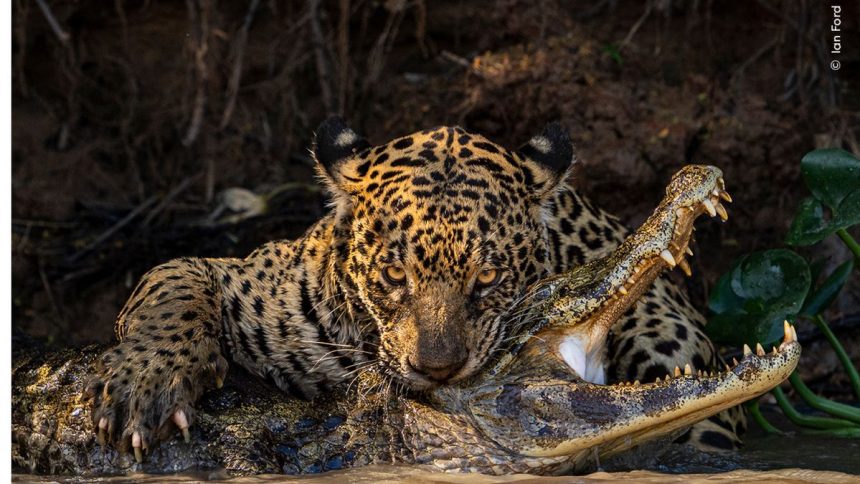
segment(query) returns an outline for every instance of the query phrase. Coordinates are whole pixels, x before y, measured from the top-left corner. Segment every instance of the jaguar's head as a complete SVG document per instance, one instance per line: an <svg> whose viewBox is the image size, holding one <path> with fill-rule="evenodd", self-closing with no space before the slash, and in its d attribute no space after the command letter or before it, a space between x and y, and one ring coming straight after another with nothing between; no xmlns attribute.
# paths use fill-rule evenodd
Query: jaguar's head
<svg viewBox="0 0 860 484"><path fill-rule="evenodd" d="M378 359L389 375L415 389L425 389L460 380L476 373L510 332L502 323L503 317L530 284L546 273L549 255L544 219L547 205L567 175L574 157L568 134L555 123L514 152L456 127L443 127L412 134L375 147L349 129L340 118L331 118L317 130L314 151L320 174L332 193L337 222L334 236L338 278L351 304L370 315L377 325L379 337Z"/></svg>

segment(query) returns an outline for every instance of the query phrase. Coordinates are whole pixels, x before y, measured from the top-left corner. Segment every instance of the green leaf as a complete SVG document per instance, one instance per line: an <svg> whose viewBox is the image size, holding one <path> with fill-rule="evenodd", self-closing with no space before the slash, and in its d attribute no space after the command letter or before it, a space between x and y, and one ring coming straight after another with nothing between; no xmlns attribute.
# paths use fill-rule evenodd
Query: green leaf
<svg viewBox="0 0 860 484"><path fill-rule="evenodd" d="M819 149L808 153L801 159L801 170L807 186L815 198L821 201L833 210L836 211L846 196L853 191L860 189L860 161L847 151L839 149Z"/></svg>
<svg viewBox="0 0 860 484"><path fill-rule="evenodd" d="M840 228L847 228L860 223L860 188L850 193L844 198L835 212L831 225Z"/></svg>
<svg viewBox="0 0 860 484"><path fill-rule="evenodd" d="M790 228L786 240L786 244L797 246L807 246L818 242L835 232L836 229L830 229L828 222L824 219L823 206L816 198L808 197L802 201Z"/></svg>
<svg viewBox="0 0 860 484"><path fill-rule="evenodd" d="M860 223L860 190L855 190L847 195L841 202L837 210L833 210L834 216L828 220L825 216L824 207L819 200L809 197L802 201L786 238L786 244L797 246L806 246L814 244L820 241L841 229L847 228Z"/></svg>
<svg viewBox="0 0 860 484"><path fill-rule="evenodd" d="M709 298L710 320L705 332L716 342L729 345L754 344L759 342L767 346L776 342L783 336L782 321L795 319L810 288L810 272L806 261L793 251L785 249L775 249L749 254L740 258L731 269L720 278Z"/></svg>
<svg viewBox="0 0 860 484"><path fill-rule="evenodd" d="M801 313L804 317L811 317L821 313L829 306L836 297L850 276L854 266L853 259L851 259L837 267L826 279L821 285L808 296Z"/></svg>

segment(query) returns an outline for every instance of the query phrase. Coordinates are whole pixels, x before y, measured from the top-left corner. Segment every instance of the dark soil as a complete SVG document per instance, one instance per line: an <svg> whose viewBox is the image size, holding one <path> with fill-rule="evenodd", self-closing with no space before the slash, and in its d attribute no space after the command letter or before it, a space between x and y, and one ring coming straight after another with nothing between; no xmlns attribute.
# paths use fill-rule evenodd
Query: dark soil
<svg viewBox="0 0 860 484"><path fill-rule="evenodd" d="M720 166L734 200L729 223L701 223L690 289L698 306L703 307L710 287L740 254L781 245L795 210L806 191L799 174L799 158L815 147L838 146L859 154L860 100L860 37L847 31L840 72L829 70L831 7L818 2L770 1L724 3L655 1L365 1L137 2L47 1L61 31L53 31L37 3L20 0L13 6L13 327L59 346L113 340L112 321L140 275L154 265L180 255L243 255L268 239L296 236L325 211L324 196L316 185L307 149L314 127L329 113L341 113L374 142L436 125L459 124L511 147L522 143L549 121L560 119L571 132L581 164L576 173L581 189L632 225L642 221L658 201L671 174L687 161ZM858 283L855 279L829 316L858 358ZM850 256L837 240L805 252L828 257L832 267ZM834 364L814 374L821 385L842 385ZM266 209L255 211L239 202L260 203L253 193L266 199Z"/></svg>

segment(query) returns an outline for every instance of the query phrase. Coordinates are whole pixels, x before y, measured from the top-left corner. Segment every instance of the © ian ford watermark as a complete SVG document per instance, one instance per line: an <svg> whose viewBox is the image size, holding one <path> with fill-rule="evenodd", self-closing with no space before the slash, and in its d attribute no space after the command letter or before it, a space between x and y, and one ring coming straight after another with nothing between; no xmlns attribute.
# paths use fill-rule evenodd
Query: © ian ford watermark
<svg viewBox="0 0 860 484"><path fill-rule="evenodd" d="M833 16L832 22L830 28L832 35L832 41L831 54L834 56L839 56L842 50L841 29L842 22L841 17L842 9L840 5L831 5ZM830 68L835 71L839 70L841 67L841 62L837 58L830 61Z"/></svg>

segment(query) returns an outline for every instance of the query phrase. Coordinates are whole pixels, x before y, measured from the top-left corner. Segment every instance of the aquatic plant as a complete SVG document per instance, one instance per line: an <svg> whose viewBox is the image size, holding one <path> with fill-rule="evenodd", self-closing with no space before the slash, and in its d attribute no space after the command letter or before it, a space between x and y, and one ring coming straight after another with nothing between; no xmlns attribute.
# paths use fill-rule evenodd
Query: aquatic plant
<svg viewBox="0 0 860 484"><path fill-rule="evenodd" d="M727 345L744 345L744 352L764 352L765 348L779 343L785 321L806 320L815 325L833 348L849 379L855 397L860 400L860 376L844 348L827 323L823 313L834 300L860 261L860 245L846 230L860 222L860 160L842 149L820 149L808 153L801 161L801 172L811 195L802 201L785 240L788 245L796 247L811 246L836 233L853 254L853 258L842 263L826 276L822 275L827 257L815 258L811 263L793 250L783 248L760 251L743 256L720 278L710 296L709 303L710 316L706 331L714 342ZM794 407L783 390L778 386L771 392L785 415L806 432L819 432L843 436L860 437L860 408L836 402L817 395L806 385L795 370L788 380L799 396L811 407L830 415L826 417L805 415ZM768 433L781 433L761 414L758 398L746 403L753 418ZM817 287L814 282L821 279Z"/></svg>

